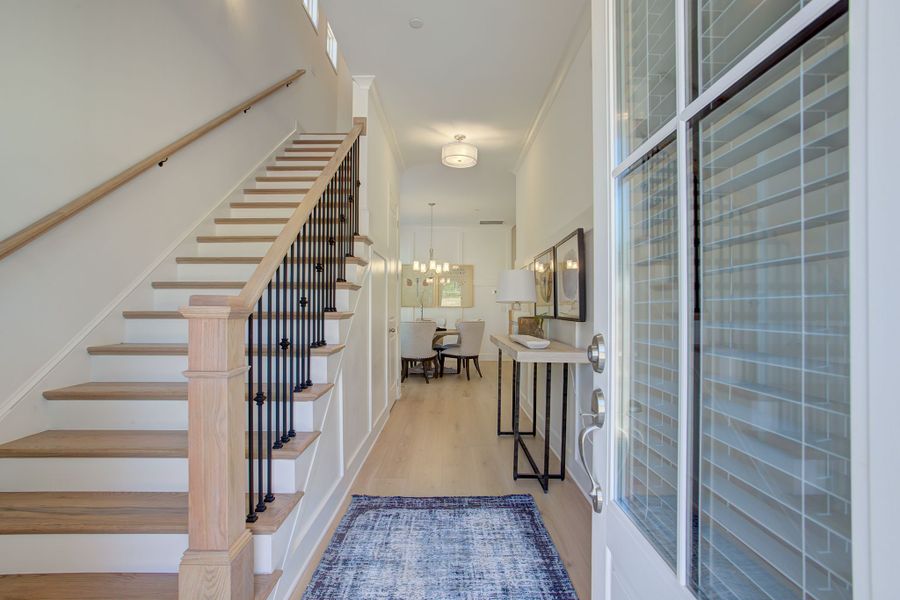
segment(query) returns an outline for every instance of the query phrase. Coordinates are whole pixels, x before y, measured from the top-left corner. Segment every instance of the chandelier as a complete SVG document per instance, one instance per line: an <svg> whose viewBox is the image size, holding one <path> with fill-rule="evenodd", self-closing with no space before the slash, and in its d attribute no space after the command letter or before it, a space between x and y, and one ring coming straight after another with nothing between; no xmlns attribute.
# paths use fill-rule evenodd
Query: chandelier
<svg viewBox="0 0 900 600"><path fill-rule="evenodd" d="M450 271L450 266L448 262L440 262L434 258L433 237L433 213L436 202L429 203L430 211L430 238L428 259L424 261L413 260L413 270L424 275L426 279L434 280L436 278L440 279L440 283L446 283L446 279L439 276Z"/></svg>

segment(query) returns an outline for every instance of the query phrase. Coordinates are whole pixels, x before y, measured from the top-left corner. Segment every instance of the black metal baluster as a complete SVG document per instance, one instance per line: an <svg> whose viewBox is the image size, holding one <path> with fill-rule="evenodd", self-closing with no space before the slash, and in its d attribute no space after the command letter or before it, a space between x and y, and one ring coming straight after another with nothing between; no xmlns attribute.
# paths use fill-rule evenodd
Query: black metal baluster
<svg viewBox="0 0 900 600"><path fill-rule="evenodd" d="M258 492L256 512L263 512L266 508L264 497L264 456L263 433L263 407L267 398L263 392L263 353L262 349L263 335L263 300L261 296L257 303L257 338L256 351L257 365L256 369L257 389L256 397L251 400L256 404L258 432L256 441L257 445ZM250 443L254 442L251 438Z"/></svg>
<svg viewBox="0 0 900 600"><path fill-rule="evenodd" d="M287 427L288 422L287 409L289 403L288 396L291 391L288 373L289 364L288 357L288 352L290 345L288 329L289 322L288 317L288 286L290 285L288 257L283 258L283 267L280 311L278 316L282 334L280 343L281 355L281 367L282 377L280 382L282 407L281 412L282 419L280 429L280 440L282 444L288 442Z"/></svg>
<svg viewBox="0 0 900 600"><path fill-rule="evenodd" d="M267 459L267 493L264 499L267 503L274 500L272 481L272 466L273 454L272 431L273 424L272 403L272 341L273 337L272 324L272 289L273 285L271 280L267 287L266 317L267 325L266 356L266 385L267 393L265 398L267 418L267 433L266 437Z"/></svg>
<svg viewBox="0 0 900 600"><path fill-rule="evenodd" d="M251 523L256 521L259 518L254 509L254 469L253 442L254 430L253 423L254 419L253 402L254 395L253 384L253 315L251 314L248 319L247 355L250 368L248 375L247 405L248 409L248 440L247 444L248 484L248 513L246 517L246 521Z"/></svg>
<svg viewBox="0 0 900 600"><path fill-rule="evenodd" d="M354 192L353 219L353 236L359 235L359 191L361 186L361 182L359 179L359 143L358 139L354 143L353 147L354 159L354 169L353 180Z"/></svg>
<svg viewBox="0 0 900 600"><path fill-rule="evenodd" d="M275 320L274 344L270 338L270 349L273 345L275 349L274 365L275 375L274 383L275 395L271 400L274 404L274 442L272 446L275 450L283 447L280 437L282 386L284 377L281 371L281 344L278 340L279 332L279 325L281 321L281 293L283 289L282 276L283 269L287 259L283 259L282 266L275 271L275 296L274 313L270 303L269 312L270 320Z"/></svg>
<svg viewBox="0 0 900 600"><path fill-rule="evenodd" d="M327 250L328 254L329 274L328 280L329 298L328 310L333 313L336 309L336 301L335 297L336 293L337 268L336 253L337 247L336 243L337 239L337 217L336 213L337 199L337 181L333 178L329 186L330 190L329 197L329 236Z"/></svg>
<svg viewBox="0 0 900 600"><path fill-rule="evenodd" d="M325 345L324 325L324 312L326 308L326 301L327 285L325 269L326 241L327 230L326 229L326 215L323 204L318 207L320 209L318 217L320 230L318 242L317 259L319 266L319 280L320 284L318 290L318 309L316 316L318 339L318 346L321 347Z"/></svg>
<svg viewBox="0 0 900 600"><path fill-rule="evenodd" d="M292 386L290 404L290 428L288 432L289 437L295 437L296 433L294 427L294 394L301 392L300 343L300 308L299 304L300 294L298 289L300 269L298 263L300 251L299 247L300 241L299 231L292 245L292 266L293 274L291 288L291 324L292 338L291 343L292 379Z"/></svg>
<svg viewBox="0 0 900 600"><path fill-rule="evenodd" d="M303 295L302 299L303 329L303 337L301 346L303 354L302 360L303 364L303 384L306 389L312 385L310 371L311 367L310 358L311 337L310 306L312 292L311 263L309 255L309 233L312 227L308 223L303 226L302 234L303 240L302 246L303 258Z"/></svg>

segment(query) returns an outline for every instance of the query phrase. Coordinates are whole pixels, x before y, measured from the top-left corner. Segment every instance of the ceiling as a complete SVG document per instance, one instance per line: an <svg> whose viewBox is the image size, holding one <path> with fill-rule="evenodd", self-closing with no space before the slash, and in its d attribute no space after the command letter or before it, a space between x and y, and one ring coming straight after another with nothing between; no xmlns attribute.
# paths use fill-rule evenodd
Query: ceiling
<svg viewBox="0 0 900 600"><path fill-rule="evenodd" d="M440 163L440 148L460 132L479 148L479 164L474 169L502 171L507 174L514 168L525 138L584 10L583 0L320 0L353 75L373 75L385 110L397 137L406 167ZM424 27L415 30L408 25L412 17L424 19Z"/></svg>

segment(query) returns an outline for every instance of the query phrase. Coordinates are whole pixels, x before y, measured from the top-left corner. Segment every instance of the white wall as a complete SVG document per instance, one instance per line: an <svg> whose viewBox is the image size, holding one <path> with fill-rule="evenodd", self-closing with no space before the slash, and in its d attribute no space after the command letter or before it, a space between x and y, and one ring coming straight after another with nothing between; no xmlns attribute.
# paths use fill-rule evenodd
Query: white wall
<svg viewBox="0 0 900 600"><path fill-rule="evenodd" d="M496 360L496 348L489 341L490 333L506 333L508 319L507 306L498 304L495 299L495 292L500 270L510 268L512 260L510 246L510 226L483 226L476 225L455 227L434 227L434 250L436 259L456 264L474 264L474 306L470 308L424 308L425 318L445 319L448 328L452 328L457 320L470 320L483 319L485 323L485 334L480 355L483 360ZM400 257L403 264L409 264L414 260L422 260L428 257L430 229L426 226L400 224ZM403 321L415 320L420 314L419 309L402 308L401 313Z"/></svg>
<svg viewBox="0 0 900 600"><path fill-rule="evenodd" d="M32 244L0 262L0 325L7 343L0 348L0 415L28 390L68 343L81 337L97 318L179 239L292 130L329 131L349 125L350 76L342 60L336 74L324 53L324 36L315 32L299 0L273 0L262 4L248 0L191 0L54 2L49 0L4 1L0 24L0 78L4 91L0 98L0 176L4 184L0 238L13 233L228 108L302 67L307 75L171 158L162 169L154 168Z"/></svg>
<svg viewBox="0 0 900 600"><path fill-rule="evenodd" d="M579 227L585 228L585 267L587 274L587 321L583 323L553 320L545 321L545 329L550 337L582 348L587 346L594 332L591 316L593 271L592 193L591 60L590 35L583 31L575 38L558 76L559 87L549 93L530 144L523 154L516 172L516 266L520 267ZM592 379L589 365L569 370L569 407L567 423L567 459L570 472L583 489L589 489L586 474L577 462L577 437L582 425L577 415L589 408ZM552 385L553 403L551 440L554 448L560 443L560 404L561 369L556 366ZM531 413L532 375L530 369L523 369L523 406ZM543 424L545 371L541 366L538 373L538 422Z"/></svg>

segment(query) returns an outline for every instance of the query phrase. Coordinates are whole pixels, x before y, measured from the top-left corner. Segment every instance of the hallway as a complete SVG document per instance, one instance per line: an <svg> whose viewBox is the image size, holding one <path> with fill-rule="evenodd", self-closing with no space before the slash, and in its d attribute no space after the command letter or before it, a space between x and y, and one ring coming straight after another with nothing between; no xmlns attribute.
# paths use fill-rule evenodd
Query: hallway
<svg viewBox="0 0 900 600"><path fill-rule="evenodd" d="M484 379L476 377L467 382L464 376L448 375L427 385L421 376L411 376L404 384L402 397L394 405L390 418L351 488L351 494L422 496L496 495L530 493L536 500L545 523L567 569L579 597L590 598L590 507L584 495L571 480L552 482L549 493L544 495L535 480L512 481L511 473L512 438L496 436L497 362L484 362L482 366ZM300 598L348 503L344 505L295 590L293 598ZM508 412L510 364L504 366L504 410ZM529 447L540 453L539 442L527 440ZM523 414L523 427L530 427L527 416ZM505 413L504 428L509 427L509 416ZM581 468L576 463L569 468Z"/></svg>

